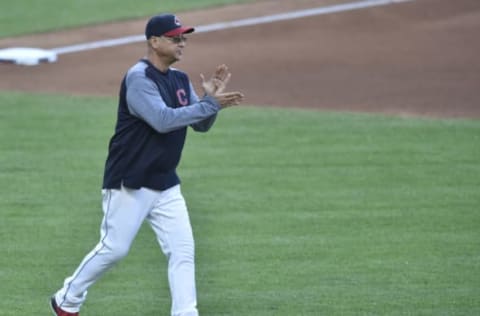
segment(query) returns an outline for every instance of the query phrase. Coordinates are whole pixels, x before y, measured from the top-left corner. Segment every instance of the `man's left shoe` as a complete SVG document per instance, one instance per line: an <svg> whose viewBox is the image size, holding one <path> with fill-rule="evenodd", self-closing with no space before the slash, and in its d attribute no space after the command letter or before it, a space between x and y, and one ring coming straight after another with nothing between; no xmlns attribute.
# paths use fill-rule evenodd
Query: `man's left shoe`
<svg viewBox="0 0 480 316"><path fill-rule="evenodd" d="M55 316L79 316L79 314L78 312L74 313L67 312L61 309L57 304L54 296L53 296L50 301L50 304L52 311Z"/></svg>

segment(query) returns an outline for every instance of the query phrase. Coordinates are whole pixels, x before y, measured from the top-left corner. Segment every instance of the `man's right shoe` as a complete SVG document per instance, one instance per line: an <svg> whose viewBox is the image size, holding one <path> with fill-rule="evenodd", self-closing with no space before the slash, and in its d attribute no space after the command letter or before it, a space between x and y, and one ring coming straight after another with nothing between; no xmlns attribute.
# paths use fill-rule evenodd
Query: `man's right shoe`
<svg viewBox="0 0 480 316"><path fill-rule="evenodd" d="M53 314L57 316L79 316L79 314L78 312L74 313L67 312L61 309L57 304L54 295L51 299L50 304Z"/></svg>

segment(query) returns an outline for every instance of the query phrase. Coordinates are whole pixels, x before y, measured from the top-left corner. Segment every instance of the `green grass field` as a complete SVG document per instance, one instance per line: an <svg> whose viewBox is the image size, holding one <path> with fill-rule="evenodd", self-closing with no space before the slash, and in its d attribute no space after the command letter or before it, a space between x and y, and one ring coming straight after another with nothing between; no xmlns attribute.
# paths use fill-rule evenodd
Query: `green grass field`
<svg viewBox="0 0 480 316"><path fill-rule="evenodd" d="M188 9L197 9L214 6L225 5L241 2L247 2L252 0L187 0L177 1L173 0L151 1L86 0L67 1L61 0L41 0L37 1L27 0L18 0L14 2L7 0L0 0L0 38L8 36L42 32L110 21L150 16L160 12L179 12ZM52 19L52 10L55 14Z"/></svg>
<svg viewBox="0 0 480 316"><path fill-rule="evenodd" d="M203 316L237 316L464 315L480 315L480 120L442 120L265 108L246 106L222 111L214 129L206 134L190 133L179 172L183 180L183 191L189 206L197 247L197 284L200 311ZM100 190L104 163L116 113L116 99L4 92L0 93L0 316L48 315L48 299L97 241L102 216ZM170 307L165 260L148 226L141 230L128 257L91 288L82 316L168 315ZM2 37L149 15L162 11L175 11L236 2L226 0L139 2L118 1L0 0L0 33Z"/></svg>
<svg viewBox="0 0 480 316"><path fill-rule="evenodd" d="M480 122L473 120L443 120L403 118L355 114L340 114L302 110L266 109L246 106L222 111L215 128L207 134L190 133L179 172L183 180L183 191L189 205L197 246L197 277L200 312L208 316L377 315L480 315L480 213ZM116 107L116 99L8 93L0 94L0 185L2 194L0 232L0 315L48 315L47 300L97 241L101 217L100 188L108 140L113 130ZM81 315L169 315L169 303L165 261L149 228L145 225L138 237L129 256L92 288Z"/></svg>

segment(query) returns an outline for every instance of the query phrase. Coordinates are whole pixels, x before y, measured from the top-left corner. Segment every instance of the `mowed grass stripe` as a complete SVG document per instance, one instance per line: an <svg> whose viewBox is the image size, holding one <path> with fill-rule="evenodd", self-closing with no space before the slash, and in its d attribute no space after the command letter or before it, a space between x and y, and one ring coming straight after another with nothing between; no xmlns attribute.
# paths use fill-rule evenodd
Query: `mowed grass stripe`
<svg viewBox="0 0 480 316"><path fill-rule="evenodd" d="M147 17L163 12L173 12L177 13L183 11L251 1L252 0L188 0L176 1L172 0L154 1L125 1L107 0L97 1L93 0L71 1L53 0L31 1L16 1L0 0L1 7L6 9L0 11L0 38L25 34L59 30L88 25L136 18ZM55 12L56 17L52 18L51 12Z"/></svg>

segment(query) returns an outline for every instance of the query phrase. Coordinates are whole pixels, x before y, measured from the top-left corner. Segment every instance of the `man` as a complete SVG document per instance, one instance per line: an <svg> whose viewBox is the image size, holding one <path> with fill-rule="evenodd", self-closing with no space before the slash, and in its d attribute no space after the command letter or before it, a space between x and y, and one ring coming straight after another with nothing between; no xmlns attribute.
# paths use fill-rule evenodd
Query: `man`
<svg viewBox="0 0 480 316"><path fill-rule="evenodd" d="M194 28L182 26L176 16L169 13L151 17L147 24L145 32L148 50L147 56L129 69L121 84L117 121L114 134L110 141L104 175L102 204L104 215L101 225L101 239L93 250L86 256L72 275L65 279L64 285L51 299L52 310L56 316L79 316L79 311L87 296L87 291L102 275L127 254L136 235L145 219L149 222L168 261L168 277L172 299L171 316L197 316L195 279L194 272L194 242L186 204L180 190L180 181L176 173L184 143L188 126L199 132L209 131L220 109L239 104L244 96L238 92L223 92L230 77L226 65L219 66L212 77L207 80L201 74L204 97L199 100L187 75L170 66L181 59L186 43L185 34L192 33Z"/></svg>

